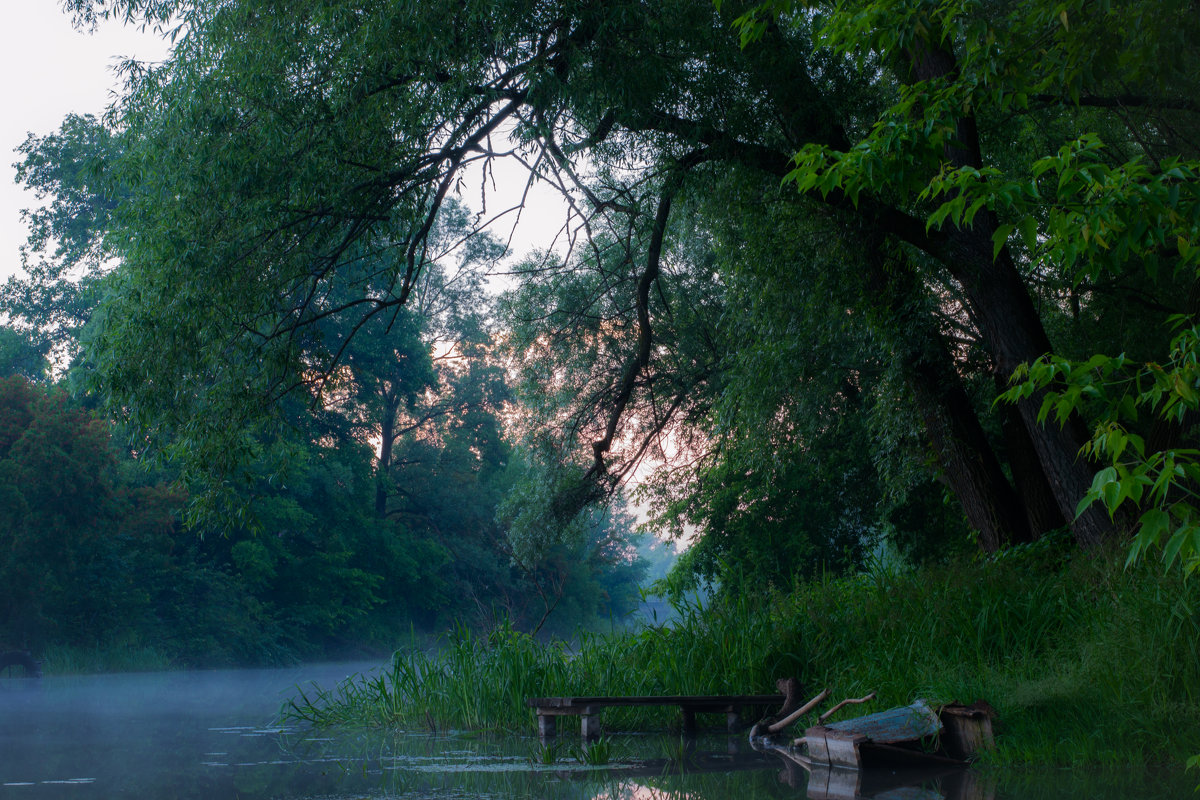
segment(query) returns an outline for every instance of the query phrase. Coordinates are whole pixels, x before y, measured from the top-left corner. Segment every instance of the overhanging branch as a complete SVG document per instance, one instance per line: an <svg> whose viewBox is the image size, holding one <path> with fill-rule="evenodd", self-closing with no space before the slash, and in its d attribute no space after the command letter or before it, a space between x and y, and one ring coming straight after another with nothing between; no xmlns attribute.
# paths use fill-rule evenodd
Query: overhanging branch
<svg viewBox="0 0 1200 800"><path fill-rule="evenodd" d="M607 473L604 456L611 448L621 417L629 403L639 374L649 365L653 336L649 310L649 293L659 274L662 249L673 200L680 189L687 171L708 158L707 148L692 152L680 159L664 187L659 201L647 254L646 266L639 280L636 297L636 313L638 325L637 351L627 364L618 387L613 406L602 438L592 443L593 462L584 480L596 480Z"/></svg>

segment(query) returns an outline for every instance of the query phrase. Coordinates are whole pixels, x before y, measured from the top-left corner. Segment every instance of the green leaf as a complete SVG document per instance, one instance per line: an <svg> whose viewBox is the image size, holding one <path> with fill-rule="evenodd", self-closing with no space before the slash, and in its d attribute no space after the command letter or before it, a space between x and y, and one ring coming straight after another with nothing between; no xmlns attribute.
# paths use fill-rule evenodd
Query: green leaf
<svg viewBox="0 0 1200 800"><path fill-rule="evenodd" d="M1032 215L1027 215L1021 219L1019 224L1021 237L1026 248L1032 253L1036 252L1038 248L1037 231L1037 222Z"/></svg>
<svg viewBox="0 0 1200 800"><path fill-rule="evenodd" d="M1190 526L1183 526L1177 530L1172 534L1164 548L1163 555L1163 559L1165 566L1170 567L1180 555L1182 549L1184 556L1188 555L1187 550L1183 550L1185 544L1189 543L1192 536L1197 529Z"/></svg>
<svg viewBox="0 0 1200 800"><path fill-rule="evenodd" d="M1138 527L1131 550L1126 562L1127 567L1136 562L1140 555L1151 546L1155 545L1166 531L1170 523L1170 516L1164 511L1158 507L1149 509L1140 516Z"/></svg>
<svg viewBox="0 0 1200 800"><path fill-rule="evenodd" d="M1008 237L1014 229L1013 224L1004 224L997 227L992 236L993 246L993 259L996 259L1006 243Z"/></svg>
<svg viewBox="0 0 1200 800"><path fill-rule="evenodd" d="M1039 423L1044 423L1048 416L1051 410L1055 408L1057 397L1054 393L1047 393L1038 412L1037 419Z"/></svg>
<svg viewBox="0 0 1200 800"><path fill-rule="evenodd" d="M1119 428L1114 427L1109 433L1107 439L1107 446L1111 459L1115 461L1119 459L1124 451L1128 441L1123 431Z"/></svg>
<svg viewBox="0 0 1200 800"><path fill-rule="evenodd" d="M1121 483L1117 481L1111 481L1104 484L1101 493L1101 497L1110 515L1111 516L1117 509L1124 498Z"/></svg>
<svg viewBox="0 0 1200 800"><path fill-rule="evenodd" d="M1076 506L1074 518L1078 519L1084 512L1097 499L1097 495L1089 490Z"/></svg>

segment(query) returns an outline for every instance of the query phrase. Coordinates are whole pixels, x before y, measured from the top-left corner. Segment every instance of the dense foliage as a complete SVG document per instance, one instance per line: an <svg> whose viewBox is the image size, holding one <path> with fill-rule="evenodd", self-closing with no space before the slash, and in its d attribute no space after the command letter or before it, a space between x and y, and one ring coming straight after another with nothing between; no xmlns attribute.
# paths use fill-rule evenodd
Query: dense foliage
<svg viewBox="0 0 1200 800"><path fill-rule="evenodd" d="M562 547L520 568L514 567L495 513L495 503L513 477L504 463L508 447L494 437L490 465L471 453L479 437L459 441L451 425L437 428L443 444L423 459L411 453L398 478L410 499L405 513L390 517L374 513L380 472L369 447L354 441L283 433L262 448L261 463L249 465L259 475L237 490L243 502L244 520L215 529L183 527L187 496L167 471L146 472L133 453L116 447L110 423L70 399L64 390L14 374L0 380L0 565L0 644L46 654L50 668L274 663L307 657L384 653L415 632L436 630L453 623L491 625L499 616L531 628L547 619L560 630L627 613L636 601L640 575L628 550L629 520L617 519L592 529L571 548ZM275 481L277 459L288 460L286 484Z"/></svg>
<svg viewBox="0 0 1200 800"><path fill-rule="evenodd" d="M1200 656L1192 645L1200 631L1196 583L1143 566L1128 573L1112 563L1067 556L1062 535L986 562L964 562L916 571L879 570L850 578L824 578L794 590L704 608L684 601L675 625L648 627L640 632L590 635L569 649L505 629L480 637L459 630L438 651L401 650L384 673L309 692L294 705L293 715L325 724L421 725L528 730L535 723L524 701L527 696L770 693L780 675L798 676L807 698L830 686L833 700L878 693L868 711L903 705L920 696L934 702L987 700L997 709L997 751L989 756L993 763L1056 765L1106 764L1132 766L1178 764L1200 741L1195 714ZM612 709L604 711L604 722L614 730L676 727L678 709ZM1010 588L1019 580L1027 590L1014 600Z"/></svg>
<svg viewBox="0 0 1200 800"><path fill-rule="evenodd" d="M467 183L510 154L572 200L559 248L532 255L519 270L502 316L529 415L519 422L544 485L542 510L517 521L515 540L576 527L588 507L651 466L645 488L663 526L701 531L695 565L708 574L745 570L773 582L858 563L886 536L922 558L956 549L970 529L985 552L1068 525L1082 548L1100 547L1124 526L1082 497L1150 502L1139 547L1178 527L1171 551L1192 552L1187 418L1145 445L1145 422L1129 422L1139 403L1171 416L1174 377L1187 384L1186 347L1173 356L1166 318L1189 313L1187 288L1194 284L1194 69L1195 15L1183 0L1060 4L902 1L838 3L558 2L276 4L247 0L73 0L80 19L108 13L174 27L175 48L165 64L128 69L129 85L102 133L78 125L28 150L27 180L61 197L40 222L54 227L71 208L105 229L78 253L99 251L121 263L108 282L85 346L113 409L183 466L200 512L256 455L255 432L293 391L322 400L338 390L351 338L398 318L450 236L486 261L490 214L452 220ZM1128 363L1164 363L1166 394L1077 403L1117 378L1064 390L1061 369L1033 370L1033 381L995 405L1012 374L1051 352L1066 360L1126 347ZM98 147L109 155L85 160L99 202L87 202L75 168L49 178L38 152L74 165ZM1047 401L1063 412L1045 425ZM948 512L935 480L957 505Z"/></svg>
<svg viewBox="0 0 1200 800"><path fill-rule="evenodd" d="M366 0L68 0L81 21L106 13L169 29L175 46L164 64L127 66L128 85L104 121L75 118L24 145L21 178L50 201L32 220L26 277L9 282L2 305L33 336L0 349L15 371L37 379L48 355L77 358L71 384L102 400L140 462L157 465L188 490L187 522L224 537L202 547L297 642L331 642L348 629L465 613L537 628L556 610L603 597L624 608L632 581L623 517L605 504L635 486L659 530L695 540L671 587L712 578L732 600L858 569L881 557L932 563L1039 541L1066 528L1075 547L1107 557L1114 541L1195 570L1200 560L1196 272L1200 262L1200 128L1195 95L1200 20L1187 0L740 2L689 0L439 0L418 4ZM559 237L533 253L509 254L493 223L520 210L521 186L505 201L491 189L500 159L561 190L565 203ZM1034 595L1016 578L1007 589L1018 606ZM506 263L498 304L485 284Z"/></svg>

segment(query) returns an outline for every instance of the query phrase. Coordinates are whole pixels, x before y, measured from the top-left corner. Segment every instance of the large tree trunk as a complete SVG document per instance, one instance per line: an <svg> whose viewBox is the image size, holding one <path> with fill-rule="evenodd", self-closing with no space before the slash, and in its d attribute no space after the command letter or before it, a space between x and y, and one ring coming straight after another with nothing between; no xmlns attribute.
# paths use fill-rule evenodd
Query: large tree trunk
<svg viewBox="0 0 1200 800"><path fill-rule="evenodd" d="M962 288L984 340L991 352L999 380L1006 381L1019 365L1031 362L1051 350L1049 339L1007 246L994 257L992 239L997 224L994 215L987 210L979 212L970 228L957 228L944 238L936 254ZM1078 454L1086 438L1079 420L1073 417L1061 426L1052 421L1044 425L1036 419L1044 397L1040 393L1017 402L1017 409L1062 517L1073 520L1072 527L1077 543L1084 548L1097 547L1111 535L1114 525L1095 503L1076 519L1074 515L1076 505L1090 487L1094 473L1091 465ZM916 79L927 80L953 75L958 68L952 53L931 44L933 33L928 40L918 39L910 55ZM969 115L959 118L954 142L945 147L945 157L951 166L982 166L982 153L975 119Z"/></svg>
<svg viewBox="0 0 1200 800"><path fill-rule="evenodd" d="M376 475L375 511L377 517L383 519L387 514L387 504L390 493L392 454L396 436L395 432L396 416L399 409L399 402L392 392L385 392L383 406L384 408L381 421L381 439L380 452Z"/></svg>
<svg viewBox="0 0 1200 800"><path fill-rule="evenodd" d="M892 319L897 322L897 330L891 332L895 356L901 361L929 442L938 457L944 479L961 504L969 524L978 532L980 548L990 553L1011 542L1028 540L1031 535L1021 499L1009 482L986 435L936 323L925 306L923 292L911 264L901 264L892 269L884 268L882 252L876 248L866 256L874 295L885 299ZM882 244L882 236L875 236L878 244Z"/></svg>
<svg viewBox="0 0 1200 800"><path fill-rule="evenodd" d="M1047 532L1066 525L1069 518L1063 515L1047 481L1033 443L1016 409L1005 403L998 409L1007 452L1007 461L1010 467L1016 491L1021 500L1029 524L1030 540L1035 539Z"/></svg>
<svg viewBox="0 0 1200 800"><path fill-rule="evenodd" d="M976 216L973 227L923 241L920 246L940 261L962 288L985 345L991 353L998 380L1005 383L1018 365L1029 363L1051 350L1049 340L1023 281L1006 247L993 259L992 236L997 226L994 216L986 210ZM1092 484L1093 467L1078 455L1086 437L1079 420L1073 418L1063 427L1054 422L1043 425L1036 419L1044 395L1040 394L1017 403L1017 415L1040 468L1031 474L1016 476L1019 486L1049 487L1059 517L1071 522L1078 545L1087 549L1101 544L1113 531L1112 523L1095 504L1075 520L1075 506ZM770 73L763 78L778 106L789 136L799 141L817 141L841 151L849 148L843 131L835 124L815 120L811 109L819 106L819 96L802 64L786 71L791 89L781 89ZM932 431L945 431L946 463L976 463L981 472L964 481L964 507L976 505L971 485L986 486L994 480L983 476L992 470L955 449L964 445L951 408L958 405L929 382L927 400L946 409L948 416L944 421L928 420ZM918 40L907 54L916 80L929 80L953 75L958 68L954 55L936 45L936 33L928 33L928 39ZM957 136L945 147L944 156L951 166L982 166L982 155L976 121L969 113L957 121ZM1055 516L1039 510L1029 515L1039 527ZM1011 529L1017 540L1031 535L1028 522ZM989 518L988 502L977 513L977 520ZM844 197L834 202L846 206Z"/></svg>
<svg viewBox="0 0 1200 800"><path fill-rule="evenodd" d="M991 352L999 380L1006 381L1018 365L1030 362L1050 351L1050 343L1028 293L1006 248L993 260L991 236L995 229L994 217L981 211L971 229L956 231L949 237L951 244L944 263L961 284L985 343ZM1076 519L1075 506L1091 486L1094 472L1092 467L1079 453L1086 439L1079 419L1071 416L1063 426L1051 419L1044 424L1037 419L1044 395L1038 393L1017 403L1017 410L1062 517L1072 521L1072 529L1077 543L1084 548L1098 547L1113 533L1113 524L1095 503Z"/></svg>
<svg viewBox="0 0 1200 800"><path fill-rule="evenodd" d="M940 461L946 481L959 500L970 525L978 531L981 548L990 553L1007 542L1028 540L1032 536L1021 499L1009 482L985 434L951 358L932 319L913 308L915 299L924 295L910 268L889 272L883 265L883 233L870 233L865 258L871 271L869 281L884 298L894 319L907 319L906 330L919 330L918 341L898 342L898 355L902 360L927 436ZM802 58L787 49L778 29L772 25L764 32L763 46L750 48L748 57L754 62L782 120L786 136L798 146L805 141L820 141L840 151L851 147L845 132L832 114L813 113L827 105L808 74Z"/></svg>

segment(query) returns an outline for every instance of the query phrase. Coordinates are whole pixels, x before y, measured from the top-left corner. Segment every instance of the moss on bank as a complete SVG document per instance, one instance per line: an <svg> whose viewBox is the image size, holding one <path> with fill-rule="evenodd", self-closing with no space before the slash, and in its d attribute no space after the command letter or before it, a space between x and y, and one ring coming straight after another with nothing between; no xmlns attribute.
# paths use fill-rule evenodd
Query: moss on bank
<svg viewBox="0 0 1200 800"><path fill-rule="evenodd" d="M705 608L684 603L671 625L607 634L581 634L574 643L539 642L505 627L482 636L458 629L438 651L399 651L388 669L329 690L314 689L296 702L292 714L320 724L364 724L531 730L535 720L523 701L530 696L773 692L776 677L795 674L810 693L831 685L837 698L877 692L879 697L862 713L907 703L919 696L935 701L987 699L998 711L996 763L1047 765L1181 763L1200 747L1200 583L1147 565L1123 571L1117 558L1061 556L1050 542L990 560L821 580ZM676 725L671 710L629 711L606 710L605 724L632 728Z"/></svg>

